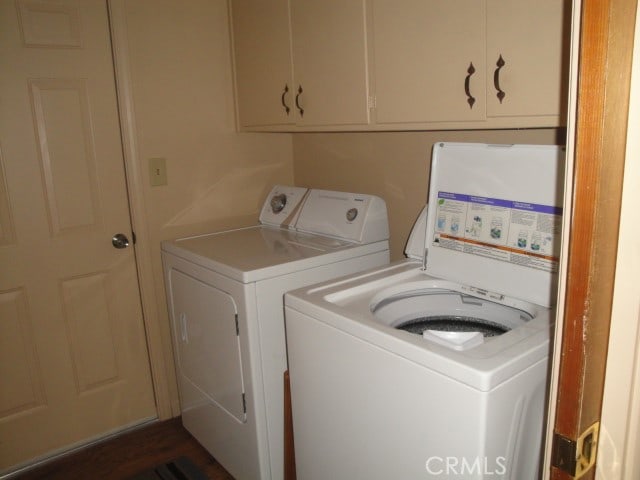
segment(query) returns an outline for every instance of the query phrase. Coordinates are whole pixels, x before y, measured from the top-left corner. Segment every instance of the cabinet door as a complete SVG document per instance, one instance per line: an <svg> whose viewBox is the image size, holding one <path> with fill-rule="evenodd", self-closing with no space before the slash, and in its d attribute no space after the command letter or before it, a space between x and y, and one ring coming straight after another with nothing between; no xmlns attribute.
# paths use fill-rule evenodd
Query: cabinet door
<svg viewBox="0 0 640 480"><path fill-rule="evenodd" d="M336 0L291 0L292 43L295 84L299 107L296 111L296 123L305 126L319 126L367 124L369 119L366 50L365 0L352 1Z"/></svg>
<svg viewBox="0 0 640 480"><path fill-rule="evenodd" d="M289 0L231 0L234 43L237 101L240 125L246 127L287 125L294 123L292 69L290 39Z"/></svg>
<svg viewBox="0 0 640 480"><path fill-rule="evenodd" d="M485 80L484 69L485 43L485 2L464 0L373 0L372 20L373 24L373 75L376 103L376 121L380 124L437 122L480 120L485 119Z"/></svg>
<svg viewBox="0 0 640 480"><path fill-rule="evenodd" d="M567 0L487 0L487 113L488 117L511 116L558 116L565 110L568 66L568 41L570 37L570 12L571 2Z"/></svg>

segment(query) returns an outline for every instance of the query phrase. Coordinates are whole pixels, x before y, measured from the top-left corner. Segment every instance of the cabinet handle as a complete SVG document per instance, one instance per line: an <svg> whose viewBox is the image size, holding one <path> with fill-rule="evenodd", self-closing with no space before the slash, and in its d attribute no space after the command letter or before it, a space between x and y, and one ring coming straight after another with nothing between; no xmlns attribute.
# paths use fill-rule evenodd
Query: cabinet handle
<svg viewBox="0 0 640 480"><path fill-rule="evenodd" d="M300 84L297 93L295 97L295 104L300 113L301 118L304 114L304 109L300 107L299 100L300 95L304 92Z"/></svg>
<svg viewBox="0 0 640 480"><path fill-rule="evenodd" d="M181 338L184 343L189 343L188 333L187 326L187 318L186 313L180 313L179 318L180 325L181 331Z"/></svg>
<svg viewBox="0 0 640 480"><path fill-rule="evenodd" d="M470 90L470 81L471 77L476 71L471 61L467 71L467 75L465 79L465 85L464 83L465 92L470 109L472 109L476 99L471 95Z"/></svg>
<svg viewBox="0 0 640 480"><path fill-rule="evenodd" d="M289 89L287 84L285 84L281 97L281 101L282 105L284 108L287 115L288 116L290 112L290 107L286 104L285 99L286 94L289 92Z"/></svg>
<svg viewBox="0 0 640 480"><path fill-rule="evenodd" d="M506 63L501 55L496 63L497 68L494 72L494 86L497 92L496 96L499 100L501 104L503 100L507 94L500 88L499 79L501 69Z"/></svg>

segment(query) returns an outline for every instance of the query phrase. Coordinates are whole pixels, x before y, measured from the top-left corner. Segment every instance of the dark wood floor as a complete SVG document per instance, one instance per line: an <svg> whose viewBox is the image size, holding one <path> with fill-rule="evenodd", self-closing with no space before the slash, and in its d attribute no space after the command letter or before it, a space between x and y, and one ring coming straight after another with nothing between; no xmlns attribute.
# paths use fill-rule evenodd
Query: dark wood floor
<svg viewBox="0 0 640 480"><path fill-rule="evenodd" d="M186 456L202 470L212 480L234 480L197 441L182 427L180 418L155 423L122 435L107 441L87 448L13 477L17 480L90 480L123 480L155 466L175 459L181 456Z"/></svg>

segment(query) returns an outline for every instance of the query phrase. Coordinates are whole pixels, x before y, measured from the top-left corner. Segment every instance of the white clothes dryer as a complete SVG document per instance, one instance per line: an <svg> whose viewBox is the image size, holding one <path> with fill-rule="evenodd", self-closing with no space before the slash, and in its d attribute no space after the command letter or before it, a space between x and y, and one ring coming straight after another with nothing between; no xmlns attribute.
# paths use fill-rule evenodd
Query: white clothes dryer
<svg viewBox="0 0 640 480"><path fill-rule="evenodd" d="M542 445L550 338L553 320L560 237L564 152L560 147L439 143L433 149L429 201L413 229L406 251L409 259L345 278L289 292L284 299L297 474L305 480L402 479L446 478L531 480L537 477Z"/></svg>
<svg viewBox="0 0 640 480"><path fill-rule="evenodd" d="M283 296L287 290L386 264L389 260L387 211L383 200L375 196L280 186L275 186L265 202L257 226L176 240L161 243L166 289L174 339L175 359L181 398L182 421L187 430L237 479L283 479L283 374L287 368L284 325Z"/></svg>

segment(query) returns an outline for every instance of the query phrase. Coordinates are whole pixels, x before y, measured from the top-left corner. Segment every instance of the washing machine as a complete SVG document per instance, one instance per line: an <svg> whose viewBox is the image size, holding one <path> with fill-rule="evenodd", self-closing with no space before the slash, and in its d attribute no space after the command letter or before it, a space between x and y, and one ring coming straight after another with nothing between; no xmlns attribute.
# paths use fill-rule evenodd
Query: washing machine
<svg viewBox="0 0 640 480"><path fill-rule="evenodd" d="M387 210L383 200L376 196L281 186L275 186L268 196L261 211L259 224L251 227L164 242L162 252L166 290L171 320L183 423L187 430L237 479L283 479L283 374L287 368L284 325L283 296L287 290L389 263Z"/></svg>
<svg viewBox="0 0 640 480"><path fill-rule="evenodd" d="M548 364L560 247L564 150L555 146L503 145L440 143L433 147L428 203L415 224L406 248L407 259L342 279L292 291L285 296L285 313L297 474L304 480L401 479L499 479L528 480L538 478L547 391Z"/></svg>

